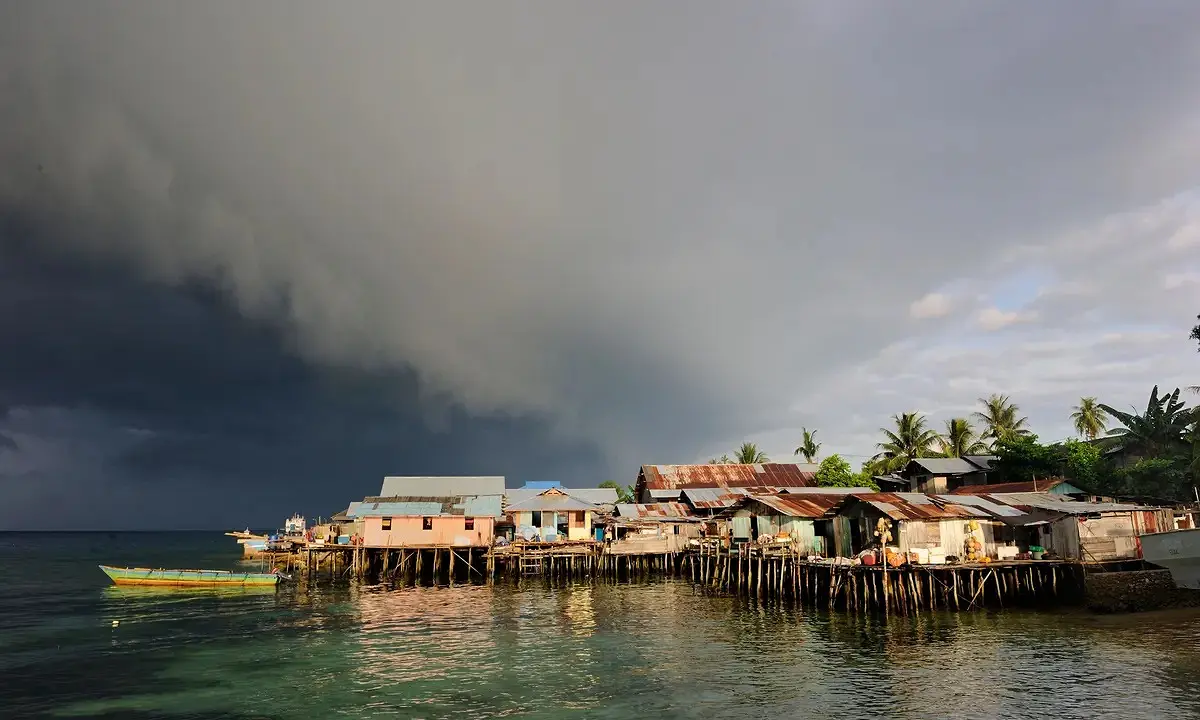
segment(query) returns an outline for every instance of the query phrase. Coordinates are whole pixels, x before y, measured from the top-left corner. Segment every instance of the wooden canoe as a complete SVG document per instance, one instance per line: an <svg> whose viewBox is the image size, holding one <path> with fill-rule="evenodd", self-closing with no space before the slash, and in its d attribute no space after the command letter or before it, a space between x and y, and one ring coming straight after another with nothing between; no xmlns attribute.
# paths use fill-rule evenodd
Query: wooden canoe
<svg viewBox="0 0 1200 720"><path fill-rule="evenodd" d="M190 587L205 586L218 586L222 587L239 586L273 586L281 579L277 573L244 573L222 570L123 568L100 565L101 570L117 585L168 586Z"/></svg>

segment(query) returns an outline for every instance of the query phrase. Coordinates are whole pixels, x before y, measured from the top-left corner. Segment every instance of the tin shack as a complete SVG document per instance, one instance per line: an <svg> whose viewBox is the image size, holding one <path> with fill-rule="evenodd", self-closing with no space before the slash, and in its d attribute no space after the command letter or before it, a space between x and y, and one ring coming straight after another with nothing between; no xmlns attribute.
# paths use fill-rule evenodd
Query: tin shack
<svg viewBox="0 0 1200 720"><path fill-rule="evenodd" d="M510 491L507 495L508 503L505 512L515 527L517 534L525 539L558 540L582 541L592 539L597 515L616 504L617 496L615 489L607 488L580 488L551 487L529 493Z"/></svg>

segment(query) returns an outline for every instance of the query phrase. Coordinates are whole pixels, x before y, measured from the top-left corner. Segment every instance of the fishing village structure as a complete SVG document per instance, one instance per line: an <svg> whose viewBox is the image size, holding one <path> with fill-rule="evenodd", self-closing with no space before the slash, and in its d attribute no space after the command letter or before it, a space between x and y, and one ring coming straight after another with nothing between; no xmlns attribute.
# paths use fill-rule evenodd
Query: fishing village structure
<svg viewBox="0 0 1200 720"><path fill-rule="evenodd" d="M1138 534L1174 529L1179 523L1172 509L1093 497L1062 479L1044 481L1038 490L1024 483L986 484L988 457L978 456L962 463L915 461L897 477L906 485L928 490L883 492L870 488L816 487L816 465L802 463L642 465L632 488L635 502L621 502L612 488L568 488L556 483L531 483L509 490L503 477L387 477L378 495L351 503L328 524L313 526L294 550L273 555L269 561L299 568L308 579L351 577L395 585L573 579L622 582L655 576L682 578L706 590L777 600L786 599L856 611L911 613L933 608L969 609L982 606L1069 601L1080 598L1087 573L1143 567Z"/></svg>

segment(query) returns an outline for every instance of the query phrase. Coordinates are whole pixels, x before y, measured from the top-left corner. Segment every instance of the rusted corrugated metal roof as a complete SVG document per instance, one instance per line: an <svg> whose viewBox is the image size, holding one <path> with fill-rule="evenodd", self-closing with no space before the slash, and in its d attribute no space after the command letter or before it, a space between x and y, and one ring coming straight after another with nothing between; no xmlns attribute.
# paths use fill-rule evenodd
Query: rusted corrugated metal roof
<svg viewBox="0 0 1200 720"><path fill-rule="evenodd" d="M848 496L855 501L866 502L893 520L925 520L985 518L990 517L988 513L982 509L946 502L931 496L918 493L869 493Z"/></svg>
<svg viewBox="0 0 1200 720"><path fill-rule="evenodd" d="M821 518L840 507L851 494L845 493L824 494L820 493L806 493L802 494L778 495L752 495L744 499L743 502L758 502L786 516L804 518Z"/></svg>
<svg viewBox="0 0 1200 720"><path fill-rule="evenodd" d="M765 463L759 464L648 465L643 465L641 470L647 489L671 489L691 487L705 488L724 487L815 487L815 475L818 465L808 463Z"/></svg>
<svg viewBox="0 0 1200 720"><path fill-rule="evenodd" d="M982 485L963 486L954 490L949 494L956 495L985 495L999 493L1020 493L1047 492L1066 481L1063 477L1043 480Z"/></svg>
<svg viewBox="0 0 1200 720"><path fill-rule="evenodd" d="M744 488L687 488L682 491L683 498L695 509L721 509L729 507L748 494L748 490Z"/></svg>
<svg viewBox="0 0 1200 720"><path fill-rule="evenodd" d="M622 518L633 519L692 519L690 508L686 504L675 502L667 502L665 503L639 504L628 504L620 503L616 505L616 515Z"/></svg>

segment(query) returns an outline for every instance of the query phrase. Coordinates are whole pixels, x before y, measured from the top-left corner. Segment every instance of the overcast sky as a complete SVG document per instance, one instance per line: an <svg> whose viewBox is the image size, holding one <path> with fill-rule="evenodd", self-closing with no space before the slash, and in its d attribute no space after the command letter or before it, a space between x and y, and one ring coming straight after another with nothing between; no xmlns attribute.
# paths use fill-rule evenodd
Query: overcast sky
<svg viewBox="0 0 1200 720"><path fill-rule="evenodd" d="M293 511L326 514L377 489L383 474L506 474L510 485L555 478L573 486L634 479L639 464L700 462L750 439L787 461L804 425L856 464L875 451L879 427L900 411L924 411L938 427L993 391L1010 394L1045 440L1070 435L1069 409L1085 394L1119 406L1142 405L1155 382L1168 388L1200 382L1200 357L1186 336L1200 307L1200 4L1193 2L826 3L778 2L129 2L0 2L0 527L207 527L279 523Z"/></svg>

